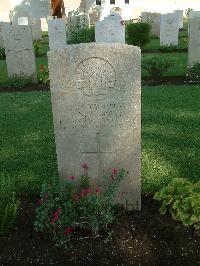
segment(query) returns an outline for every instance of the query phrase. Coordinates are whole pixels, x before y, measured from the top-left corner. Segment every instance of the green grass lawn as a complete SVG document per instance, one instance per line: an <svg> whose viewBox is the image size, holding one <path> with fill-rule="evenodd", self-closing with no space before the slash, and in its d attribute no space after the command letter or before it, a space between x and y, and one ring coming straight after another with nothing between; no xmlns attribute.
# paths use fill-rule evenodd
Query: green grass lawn
<svg viewBox="0 0 200 266"><path fill-rule="evenodd" d="M157 87L144 87L142 90L142 174L143 192L151 193L157 190L174 177L186 177L192 180L199 180L200 172L200 122L200 86L159 86ZM16 191L24 193L38 193L44 180L57 175L57 169L50 98L50 93L46 92L33 92L29 93L0 93L0 171L1 175L10 176L15 183Z"/></svg>

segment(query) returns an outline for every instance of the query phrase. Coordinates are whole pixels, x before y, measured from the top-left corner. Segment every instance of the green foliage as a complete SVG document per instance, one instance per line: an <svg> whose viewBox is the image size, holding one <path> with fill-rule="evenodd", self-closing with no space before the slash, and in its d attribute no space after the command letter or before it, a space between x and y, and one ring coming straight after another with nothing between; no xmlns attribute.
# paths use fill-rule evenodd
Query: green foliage
<svg viewBox="0 0 200 266"><path fill-rule="evenodd" d="M28 85L32 84L32 80L31 79L21 78L11 78L2 82L0 82L0 87L5 88L22 88Z"/></svg>
<svg viewBox="0 0 200 266"><path fill-rule="evenodd" d="M11 178L2 174L1 173L0 180L0 235L4 235L8 233L11 228L12 228L15 222L19 206L19 202L15 197L14 187Z"/></svg>
<svg viewBox="0 0 200 266"><path fill-rule="evenodd" d="M0 48L0 60L5 60L6 59L5 48L1 47Z"/></svg>
<svg viewBox="0 0 200 266"><path fill-rule="evenodd" d="M38 76L38 80L42 83L46 85L50 85L49 72L48 67L46 65L42 64L41 63L39 70Z"/></svg>
<svg viewBox="0 0 200 266"><path fill-rule="evenodd" d="M162 189L154 195L154 199L159 200L157 201L162 201L162 205L160 209L160 214L165 214L168 207L174 219L182 222L186 226L193 226L197 229L200 229L200 181L194 184L184 178L174 178L168 185L168 186Z"/></svg>
<svg viewBox="0 0 200 266"><path fill-rule="evenodd" d="M138 23L128 22L126 25L126 43L130 45L133 45L138 46L142 48L150 41L150 33L151 27L148 23L136 22Z"/></svg>
<svg viewBox="0 0 200 266"><path fill-rule="evenodd" d="M73 176L69 177L62 181L54 178L50 183L43 185L42 190L41 197L38 208L36 210L36 216L35 227L36 231L50 234L57 243L66 247L70 246L70 238L76 239L81 233L89 232L95 237L99 236L99 232L107 232L109 223L112 223L116 215L116 208L114 208L113 202L116 196L120 184L126 175L124 170L120 170L119 172L115 172L109 177L104 177L104 184L90 187L90 180L85 170L84 174L79 179Z"/></svg>
<svg viewBox="0 0 200 266"><path fill-rule="evenodd" d="M185 8L185 13L188 18L190 13L190 12L194 10L191 8L187 8L186 10Z"/></svg>
<svg viewBox="0 0 200 266"><path fill-rule="evenodd" d="M36 57L40 56L40 53L41 45L39 41L34 41L33 45L34 47L34 52Z"/></svg>
<svg viewBox="0 0 200 266"><path fill-rule="evenodd" d="M93 26L89 28L90 27L83 27L83 28L78 25L77 26L72 28L71 34L69 39L68 42L70 44L75 44L84 43L95 42L95 27Z"/></svg>
<svg viewBox="0 0 200 266"><path fill-rule="evenodd" d="M190 66L188 69L188 73L186 75L187 80L192 82L199 83L200 83L200 63L196 63L191 65Z"/></svg>
<svg viewBox="0 0 200 266"><path fill-rule="evenodd" d="M171 59L167 59L159 57L152 57L143 61L142 67L148 72L153 79L159 79L163 78L164 74L173 66L174 66L174 61Z"/></svg>
<svg viewBox="0 0 200 266"><path fill-rule="evenodd" d="M161 46L159 49L160 52L167 53L172 52L176 52L178 48L176 45L168 45L170 46L165 45L167 46Z"/></svg>

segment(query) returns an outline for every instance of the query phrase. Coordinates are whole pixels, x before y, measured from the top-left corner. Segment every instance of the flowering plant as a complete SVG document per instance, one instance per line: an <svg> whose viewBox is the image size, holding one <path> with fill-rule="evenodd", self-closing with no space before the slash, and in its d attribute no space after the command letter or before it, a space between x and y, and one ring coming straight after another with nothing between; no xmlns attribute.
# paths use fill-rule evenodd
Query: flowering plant
<svg viewBox="0 0 200 266"><path fill-rule="evenodd" d="M40 82L46 85L49 85L50 84L49 73L48 67L45 65L41 64L39 68L39 71L38 78Z"/></svg>
<svg viewBox="0 0 200 266"><path fill-rule="evenodd" d="M118 191L120 183L125 178L126 173L123 169L121 170L113 169L110 175L104 177L104 182L101 184L91 186L88 171L89 168L87 164L83 164L82 167L84 173L78 178L74 176L69 176L64 180L52 179L49 184L44 184L42 189L41 196L36 209L36 216L35 227L36 231L50 234L55 241L60 245L67 247L71 246L71 241L81 237L81 235L85 236L86 232L90 236L98 237L102 232L108 232L108 227L113 221L117 214L116 209L113 203Z"/></svg>

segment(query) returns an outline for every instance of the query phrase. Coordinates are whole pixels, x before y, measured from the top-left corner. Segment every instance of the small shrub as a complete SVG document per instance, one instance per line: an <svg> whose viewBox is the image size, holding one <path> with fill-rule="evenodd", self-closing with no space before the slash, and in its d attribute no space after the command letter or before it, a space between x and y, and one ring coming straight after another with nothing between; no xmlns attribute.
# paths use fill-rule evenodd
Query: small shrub
<svg viewBox="0 0 200 266"><path fill-rule="evenodd" d="M136 22L138 23L128 22L126 25L126 43L130 45L133 45L141 47L141 48L145 46L150 40L150 33L151 27L148 23Z"/></svg>
<svg viewBox="0 0 200 266"><path fill-rule="evenodd" d="M13 184L10 178L6 176L2 175L0 177L0 235L4 235L8 233L9 231L13 226L15 222L17 214L19 207L19 201L17 200L16 199Z"/></svg>
<svg viewBox="0 0 200 266"><path fill-rule="evenodd" d="M159 79L163 78L164 75L170 68L174 66L174 62L172 59L168 59L157 57L151 57L151 58L144 60L142 66L150 75L153 79Z"/></svg>
<svg viewBox="0 0 200 266"><path fill-rule="evenodd" d="M184 178L176 178L171 181L168 186L162 189L154 195L154 199L162 202L162 205L160 209L160 214L165 214L168 208L174 219L182 222L186 226L194 226L195 229L200 229L200 181L194 184Z"/></svg>
<svg viewBox="0 0 200 266"><path fill-rule="evenodd" d="M0 48L0 60L5 60L6 59L5 48L1 47Z"/></svg>
<svg viewBox="0 0 200 266"><path fill-rule="evenodd" d="M36 57L40 56L40 53L41 45L39 41L34 41L33 45L34 47L34 52Z"/></svg>
<svg viewBox="0 0 200 266"><path fill-rule="evenodd" d="M100 232L107 232L108 228L108 225L112 223L116 215L116 208L114 207L113 202L118 191L119 186L121 182L125 177L125 171L123 170L117 171L114 169L110 177L105 177L105 185L103 186L90 187L90 180L87 174L88 167L86 164L82 166L84 169L84 173L79 179L73 176L72 176L65 180L53 180L48 184L44 184L42 188L41 198L39 201L39 205L36 210L36 216L35 227L36 231L50 234L57 243L66 247L69 247L71 239L76 239L87 232L87 234L97 237Z"/></svg>
<svg viewBox="0 0 200 266"><path fill-rule="evenodd" d="M42 83L46 85L50 85L49 72L48 67L42 64L41 63L38 76L38 80Z"/></svg>
<svg viewBox="0 0 200 266"><path fill-rule="evenodd" d="M196 64L192 64L188 69L188 73L186 75L186 79L191 82L198 83L200 83L200 63L194 63Z"/></svg>
<svg viewBox="0 0 200 266"><path fill-rule="evenodd" d="M185 13L188 18L190 13L190 12L194 10L191 8L187 8L186 10L185 8Z"/></svg>
<svg viewBox="0 0 200 266"><path fill-rule="evenodd" d="M164 46L161 46L159 49L159 51L165 53L177 51L178 47L175 45L171 45L167 46L168 45Z"/></svg>
<svg viewBox="0 0 200 266"><path fill-rule="evenodd" d="M78 27L73 27L70 38L68 42L68 43L72 44L87 43L91 42L95 42L95 30L94 26L90 27L91 28L87 27L82 28L77 26Z"/></svg>

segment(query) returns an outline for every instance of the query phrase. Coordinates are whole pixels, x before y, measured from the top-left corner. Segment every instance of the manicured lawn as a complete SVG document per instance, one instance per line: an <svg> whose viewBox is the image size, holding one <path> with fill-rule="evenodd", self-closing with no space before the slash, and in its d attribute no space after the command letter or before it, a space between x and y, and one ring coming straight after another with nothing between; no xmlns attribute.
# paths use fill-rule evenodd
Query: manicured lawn
<svg viewBox="0 0 200 266"><path fill-rule="evenodd" d="M186 177L192 180L199 180L200 172L200 122L200 86L160 86L158 87L144 87L142 91L142 172L143 192L151 193L157 190L165 184L172 178L177 177ZM0 170L1 175L11 176L15 183L17 192L38 193L43 181L57 174L56 156L53 132L53 126L51 110L50 96L50 92L33 92L31 93L4 93L0 94Z"/></svg>

